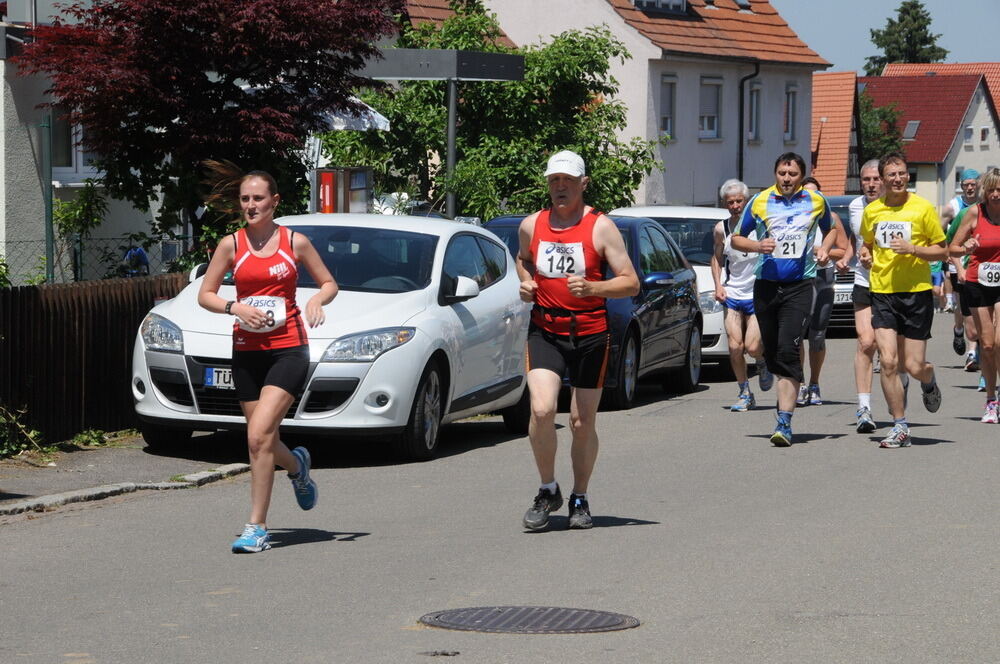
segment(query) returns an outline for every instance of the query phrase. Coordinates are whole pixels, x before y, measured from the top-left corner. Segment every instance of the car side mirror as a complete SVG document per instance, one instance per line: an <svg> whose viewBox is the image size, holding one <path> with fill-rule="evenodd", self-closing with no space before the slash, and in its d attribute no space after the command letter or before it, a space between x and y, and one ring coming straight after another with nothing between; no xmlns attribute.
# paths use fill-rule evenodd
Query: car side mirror
<svg viewBox="0 0 1000 664"><path fill-rule="evenodd" d="M197 279L203 276L206 272L208 267L208 263L200 263L193 268L189 274L189 283L193 282Z"/></svg>
<svg viewBox="0 0 1000 664"><path fill-rule="evenodd" d="M459 276L454 281L454 290L452 294L446 294L444 297L445 303L452 304L465 301L473 298L479 295L480 291L477 283L469 277Z"/></svg>
<svg viewBox="0 0 1000 664"><path fill-rule="evenodd" d="M648 289L655 289L664 288L675 284L675 279L672 273L664 272L654 272L646 275L643 279L643 286Z"/></svg>

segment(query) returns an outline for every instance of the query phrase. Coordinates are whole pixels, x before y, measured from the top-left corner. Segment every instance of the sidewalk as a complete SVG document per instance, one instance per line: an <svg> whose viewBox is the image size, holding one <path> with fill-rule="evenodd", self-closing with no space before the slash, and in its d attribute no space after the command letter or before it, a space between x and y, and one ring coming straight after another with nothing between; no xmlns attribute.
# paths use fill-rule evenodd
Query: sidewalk
<svg viewBox="0 0 1000 664"><path fill-rule="evenodd" d="M202 437L203 445L193 445L191 450L174 455L157 454L147 450L143 440L138 437L124 441L113 447L80 448L69 452L60 452L50 465L40 465L15 458L0 460L0 516L32 511L47 511L68 503L99 499L139 490L160 490L190 488L247 471L249 465L237 462L242 458L245 462L245 444L238 446L222 434Z"/></svg>

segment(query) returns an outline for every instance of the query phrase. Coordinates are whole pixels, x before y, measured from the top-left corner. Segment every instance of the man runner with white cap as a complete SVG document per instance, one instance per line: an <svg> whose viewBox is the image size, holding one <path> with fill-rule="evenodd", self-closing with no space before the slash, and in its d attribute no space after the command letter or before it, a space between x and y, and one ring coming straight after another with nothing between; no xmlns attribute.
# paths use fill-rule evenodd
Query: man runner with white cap
<svg viewBox="0 0 1000 664"><path fill-rule="evenodd" d="M570 421L574 483L569 502L569 528L592 528L587 491L599 448L596 420L610 344L606 315L605 299L632 296L639 292L639 281L619 230L609 217L584 204L583 195L589 183L583 159L572 151L562 151L550 156L545 173L552 206L524 218L519 228L518 273L521 279L520 295L523 301L534 303L528 337L527 378L531 408L529 437L541 482L539 491L523 519L524 528L540 531L548 525L550 512L560 509L564 498L554 476L557 445L555 419L563 375L567 373L572 390ZM603 266L606 262L614 276L605 281Z"/></svg>

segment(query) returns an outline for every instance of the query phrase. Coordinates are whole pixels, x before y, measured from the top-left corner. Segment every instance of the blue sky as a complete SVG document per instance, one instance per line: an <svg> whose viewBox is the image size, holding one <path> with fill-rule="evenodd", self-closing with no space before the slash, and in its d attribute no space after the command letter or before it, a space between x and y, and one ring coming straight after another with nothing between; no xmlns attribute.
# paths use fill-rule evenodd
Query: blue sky
<svg viewBox="0 0 1000 664"><path fill-rule="evenodd" d="M834 65L826 71L843 71L856 70L862 73L866 58L878 53L870 38L870 28L883 29L889 17L895 18L902 0L770 0L771 4L798 35L814 50ZM950 50L945 62L1000 62L1000 2L996 0L924 0L923 4L931 16L931 33L941 35L936 44Z"/></svg>

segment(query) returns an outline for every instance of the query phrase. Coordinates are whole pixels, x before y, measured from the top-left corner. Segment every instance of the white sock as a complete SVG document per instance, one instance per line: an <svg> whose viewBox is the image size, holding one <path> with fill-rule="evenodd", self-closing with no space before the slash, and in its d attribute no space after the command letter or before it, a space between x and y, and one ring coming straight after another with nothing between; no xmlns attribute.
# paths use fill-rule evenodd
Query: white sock
<svg viewBox="0 0 1000 664"><path fill-rule="evenodd" d="M558 485L556 481L546 484L541 484L540 489L548 490L549 492L553 494L557 491Z"/></svg>
<svg viewBox="0 0 1000 664"><path fill-rule="evenodd" d="M588 494L586 493L582 494L573 494L573 495L581 498L586 501L588 500Z"/></svg>
<svg viewBox="0 0 1000 664"><path fill-rule="evenodd" d="M871 393L858 393L858 403L859 409L866 408L870 410L870 401Z"/></svg>

